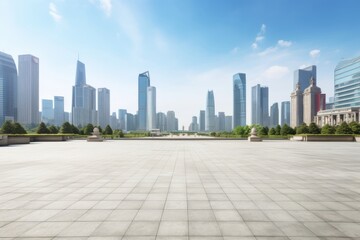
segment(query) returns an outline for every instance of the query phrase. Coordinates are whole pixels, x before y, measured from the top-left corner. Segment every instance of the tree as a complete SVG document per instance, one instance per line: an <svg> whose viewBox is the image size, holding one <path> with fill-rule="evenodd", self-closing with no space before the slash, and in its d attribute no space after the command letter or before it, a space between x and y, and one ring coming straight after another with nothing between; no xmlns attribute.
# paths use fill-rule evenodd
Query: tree
<svg viewBox="0 0 360 240"><path fill-rule="evenodd" d="M309 131L308 127L306 123L302 123L298 128L297 126L296 133L297 134L305 134L309 133Z"/></svg>
<svg viewBox="0 0 360 240"><path fill-rule="evenodd" d="M281 135L281 126L278 124L275 129L275 135Z"/></svg>
<svg viewBox="0 0 360 240"><path fill-rule="evenodd" d="M24 129L22 125L16 122L13 124L13 133L16 134L27 134L27 131Z"/></svg>
<svg viewBox="0 0 360 240"><path fill-rule="evenodd" d="M2 126L1 128L1 132L4 134L13 134L13 125L11 121L5 121Z"/></svg>
<svg viewBox="0 0 360 240"><path fill-rule="evenodd" d="M113 134L117 137L123 138L124 136L124 134L122 130L117 129L115 130L114 130Z"/></svg>
<svg viewBox="0 0 360 240"><path fill-rule="evenodd" d="M91 135L93 131L94 127L90 122L88 125L87 123L87 125L84 129L84 135Z"/></svg>
<svg viewBox="0 0 360 240"><path fill-rule="evenodd" d="M276 132L275 128L272 127L269 131L269 133L267 134L271 135L275 135L276 133Z"/></svg>
<svg viewBox="0 0 360 240"><path fill-rule="evenodd" d="M103 134L108 135L112 135L113 133L113 132L112 128L108 125L107 125L104 130Z"/></svg>
<svg viewBox="0 0 360 240"><path fill-rule="evenodd" d="M48 128L46 126L44 122L41 122L36 132L39 134L49 134L50 132Z"/></svg>
<svg viewBox="0 0 360 240"><path fill-rule="evenodd" d="M360 124L354 121L350 123L349 122L349 126L351 129L353 134L360 134Z"/></svg>
<svg viewBox="0 0 360 240"><path fill-rule="evenodd" d="M336 129L335 128L335 127L328 125L330 124L325 124L321 129L321 134L335 134Z"/></svg>
<svg viewBox="0 0 360 240"><path fill-rule="evenodd" d="M72 123L71 127L73 135L74 134L80 134L80 132L79 128L78 128L74 125Z"/></svg>
<svg viewBox="0 0 360 240"><path fill-rule="evenodd" d="M72 125L68 122L64 122L66 123L63 123L61 127L60 132L64 134L69 134L73 133Z"/></svg>
<svg viewBox="0 0 360 240"><path fill-rule="evenodd" d="M283 136L292 135L290 134L295 134L293 129L289 126L286 124L284 124L281 128L280 134Z"/></svg>
<svg viewBox="0 0 360 240"><path fill-rule="evenodd" d="M352 130L346 122L343 122L338 126L336 128L335 134L352 134Z"/></svg>
<svg viewBox="0 0 360 240"><path fill-rule="evenodd" d="M49 132L52 134L56 134L60 131L59 130L56 126L52 125L49 127Z"/></svg>
<svg viewBox="0 0 360 240"><path fill-rule="evenodd" d="M321 131L319 127L313 122L311 122L308 128L310 134L320 134Z"/></svg>
<svg viewBox="0 0 360 240"><path fill-rule="evenodd" d="M265 127L261 127L259 133L259 135L263 135L264 136L268 135L269 129L266 125Z"/></svg>

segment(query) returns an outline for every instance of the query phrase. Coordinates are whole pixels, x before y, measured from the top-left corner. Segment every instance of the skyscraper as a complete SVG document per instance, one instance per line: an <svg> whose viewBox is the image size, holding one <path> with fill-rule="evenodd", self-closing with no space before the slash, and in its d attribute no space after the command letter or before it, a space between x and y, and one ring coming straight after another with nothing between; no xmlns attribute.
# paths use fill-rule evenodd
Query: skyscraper
<svg viewBox="0 0 360 240"><path fill-rule="evenodd" d="M96 89L91 86L86 84L85 65L81 62L77 60L76 77L75 82L75 86L73 86L72 103L72 123L76 126L84 126L90 123L96 126L97 122L96 101Z"/></svg>
<svg viewBox="0 0 360 240"><path fill-rule="evenodd" d="M42 99L42 110L41 121L47 124L53 124L54 120L54 115L53 100L47 99Z"/></svg>
<svg viewBox="0 0 360 240"><path fill-rule="evenodd" d="M304 92L305 88L307 88L310 84L310 79L312 78L316 79L316 67L317 66L313 65L305 68L294 71L294 77L293 86L294 90L296 89L296 85L299 84L300 86L300 91L303 92Z"/></svg>
<svg viewBox="0 0 360 240"><path fill-rule="evenodd" d="M215 107L214 94L212 90L210 91L208 91L207 96L206 106L205 119L205 131L215 131L216 126L215 125Z"/></svg>
<svg viewBox="0 0 360 240"><path fill-rule="evenodd" d="M116 112L113 112L110 117L110 126L113 130L118 129L118 125L117 121L118 121L117 119Z"/></svg>
<svg viewBox="0 0 360 240"><path fill-rule="evenodd" d="M218 127L218 131L225 131L225 113L223 112L219 112L218 115L218 123L219 121Z"/></svg>
<svg viewBox="0 0 360 240"><path fill-rule="evenodd" d="M238 73L233 76L233 125L234 123L233 129L237 126L245 126L246 124L246 74L242 73Z"/></svg>
<svg viewBox="0 0 360 240"><path fill-rule="evenodd" d="M176 125L176 121L175 112L173 111L168 111L167 114L166 119L167 117L167 131L171 132L172 131L176 131L177 129Z"/></svg>
<svg viewBox="0 0 360 240"><path fill-rule="evenodd" d="M132 113L127 113L126 116L126 127L127 131L132 131L136 130L136 121L137 115L131 114Z"/></svg>
<svg viewBox="0 0 360 240"><path fill-rule="evenodd" d="M189 131L194 132L200 131L199 130L199 126L197 120L197 118L198 117L194 116L192 117L192 121L190 125L189 126Z"/></svg>
<svg viewBox="0 0 360 240"><path fill-rule="evenodd" d="M56 126L60 126L65 122L64 115L64 97L62 96L54 96L54 123Z"/></svg>
<svg viewBox="0 0 360 240"><path fill-rule="evenodd" d="M277 127L275 126L279 125L279 112L278 103L275 103L271 106L270 111L270 121L269 126L272 127Z"/></svg>
<svg viewBox="0 0 360 240"><path fill-rule="evenodd" d="M110 124L110 90L106 88L99 88L98 91L98 124L101 128L105 128L106 126Z"/></svg>
<svg viewBox="0 0 360 240"><path fill-rule="evenodd" d="M360 107L360 56L355 58L347 60L341 61L336 67L334 73L335 96L334 105L335 108L354 107Z"/></svg>
<svg viewBox="0 0 360 240"><path fill-rule="evenodd" d="M300 85L298 84L295 90L291 95L291 111L290 126L294 128L302 124L303 122L303 94L301 90L300 89Z"/></svg>
<svg viewBox="0 0 360 240"><path fill-rule="evenodd" d="M119 129L123 130L127 130L127 124L126 119L127 121L127 110L125 109L120 109L118 110L119 122Z"/></svg>
<svg viewBox="0 0 360 240"><path fill-rule="evenodd" d="M17 120L17 71L15 63L11 55L5 54L7 53L0 52L0 127L6 119L10 119Z"/></svg>
<svg viewBox="0 0 360 240"><path fill-rule="evenodd" d="M156 122L157 124L156 117L156 88L152 86L149 86L147 89L147 117L146 115L147 123L147 130L156 129Z"/></svg>
<svg viewBox="0 0 360 240"><path fill-rule="evenodd" d="M252 124L258 124L264 126L268 126L269 124L269 106L268 101L269 103L268 87L261 87L258 83L256 86L252 87Z"/></svg>
<svg viewBox="0 0 360 240"><path fill-rule="evenodd" d="M166 114L162 112L158 112L157 115L157 127L155 128L160 129L161 133L163 131L167 131L167 123Z"/></svg>
<svg viewBox="0 0 360 240"><path fill-rule="evenodd" d="M146 130L147 124L147 89L150 85L150 76L148 71L143 73L139 74L138 79L138 129L141 130Z"/></svg>
<svg viewBox="0 0 360 240"><path fill-rule="evenodd" d="M200 110L199 119L199 130L200 132L204 132L205 130L205 110Z"/></svg>
<svg viewBox="0 0 360 240"><path fill-rule="evenodd" d="M281 103L281 125L288 124L286 125L290 126L290 101L284 101L282 102Z"/></svg>
<svg viewBox="0 0 360 240"><path fill-rule="evenodd" d="M310 86L305 89L303 95L303 121L308 125L313 122L315 122L314 117L316 116L317 112L321 110L325 110L325 98L326 98L325 94L321 94L321 90L320 88L316 86L316 82L314 78L311 78L310 82Z"/></svg>
<svg viewBox="0 0 360 240"><path fill-rule="evenodd" d="M225 131L227 132L231 132L233 128L232 127L233 123L232 125L232 118L234 117L230 116L225 116Z"/></svg>
<svg viewBox="0 0 360 240"><path fill-rule="evenodd" d="M22 124L29 125L35 125L39 124L39 64L39 60L37 57L30 55L19 55L18 61L19 59L18 68L19 72L18 79L18 96L17 100L18 106L18 122Z"/></svg>

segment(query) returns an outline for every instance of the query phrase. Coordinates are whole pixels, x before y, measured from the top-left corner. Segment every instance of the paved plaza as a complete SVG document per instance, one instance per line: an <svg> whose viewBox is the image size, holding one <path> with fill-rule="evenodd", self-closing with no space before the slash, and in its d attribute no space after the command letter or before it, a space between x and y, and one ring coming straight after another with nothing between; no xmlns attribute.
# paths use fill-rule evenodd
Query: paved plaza
<svg viewBox="0 0 360 240"><path fill-rule="evenodd" d="M0 148L0 240L9 239L85 239L202 240L263 239L286 240L347 239L360 239L360 142L335 143L268 141L257 143L236 140L222 141L207 140L197 141L175 140L161 141L138 140L128 141L107 141L99 143L90 143L80 140L66 142L48 143L35 143Z"/></svg>

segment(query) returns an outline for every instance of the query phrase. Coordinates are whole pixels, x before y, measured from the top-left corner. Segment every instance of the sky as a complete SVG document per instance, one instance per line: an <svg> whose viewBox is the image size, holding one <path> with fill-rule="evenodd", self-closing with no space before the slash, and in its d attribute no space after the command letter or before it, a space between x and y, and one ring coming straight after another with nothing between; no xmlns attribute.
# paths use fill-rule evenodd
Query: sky
<svg viewBox="0 0 360 240"><path fill-rule="evenodd" d="M40 99L51 99L55 96L65 96L65 111L71 111L72 87L75 83L76 60L80 59L86 66L87 83L96 88L110 88L111 113L125 108L131 113L137 113L137 88L138 74L146 71L150 71L150 83L157 88L157 112L175 111L179 121L179 127L188 128L192 116L198 116L200 110L205 109L207 90L213 90L215 98L215 111L231 115L233 110L232 76L237 73L246 73L247 83L247 123L251 124L251 87L257 84L269 87L269 106L276 102L289 101L293 86L293 75L295 70L311 65L317 65L317 84L329 98L334 95L334 68L341 60L360 56L360 35L359 18L360 0L337 0L225 0L51 0L0 0L0 50L13 56L16 63L19 54L31 54L40 58Z"/></svg>

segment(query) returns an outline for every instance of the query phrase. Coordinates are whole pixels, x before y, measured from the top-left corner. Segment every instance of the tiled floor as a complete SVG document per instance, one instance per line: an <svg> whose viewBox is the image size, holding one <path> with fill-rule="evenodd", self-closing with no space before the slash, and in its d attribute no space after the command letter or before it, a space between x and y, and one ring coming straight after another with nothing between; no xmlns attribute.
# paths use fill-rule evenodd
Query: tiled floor
<svg viewBox="0 0 360 240"><path fill-rule="evenodd" d="M360 143L312 143L277 141L267 141L259 143L251 143L244 141L205 141L109 141L101 143L89 143L82 141L73 141L57 143L34 143L0 148L0 239L56 239L60 240L85 239L201 240L270 239L277 240L360 239Z"/></svg>

